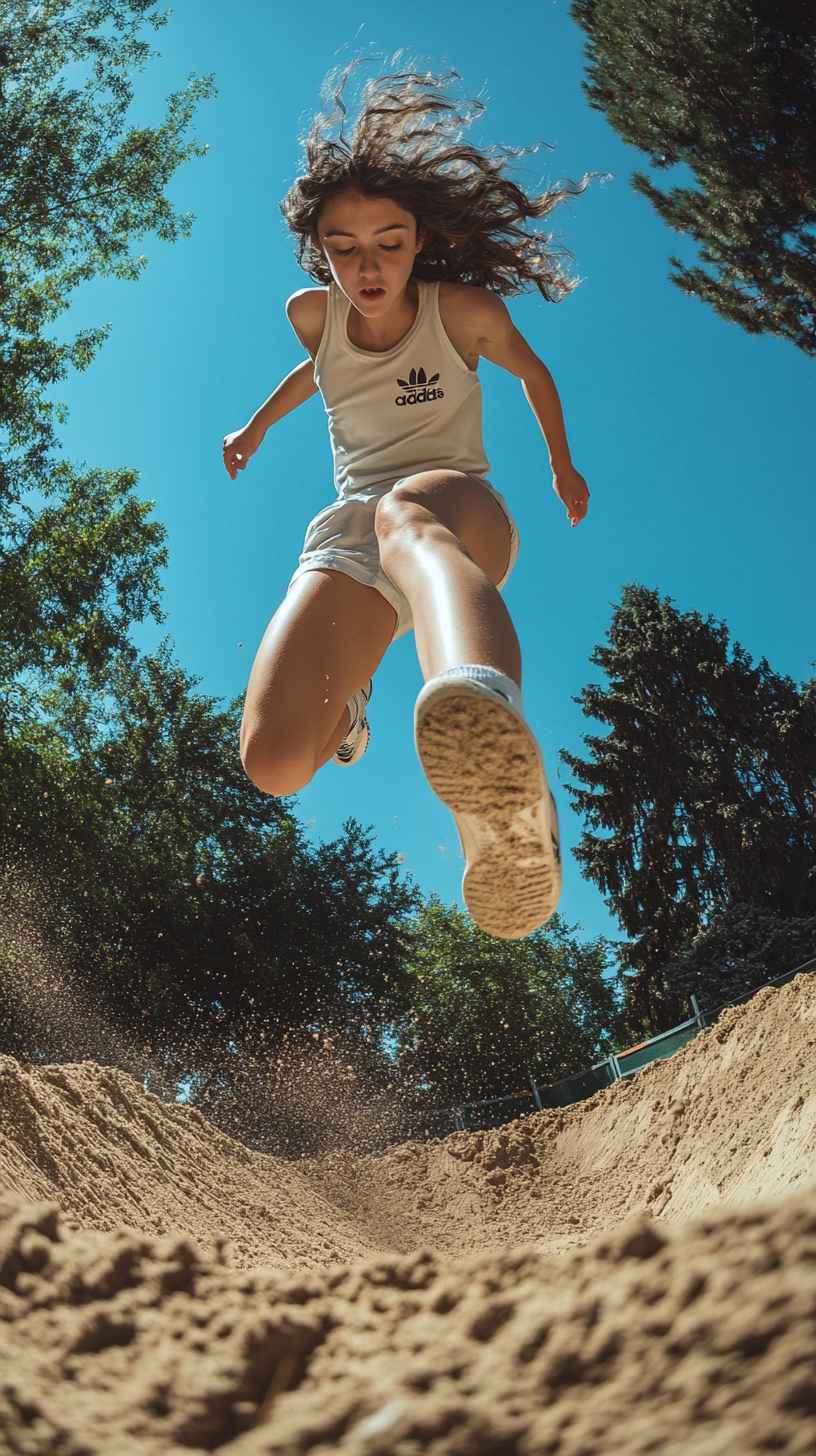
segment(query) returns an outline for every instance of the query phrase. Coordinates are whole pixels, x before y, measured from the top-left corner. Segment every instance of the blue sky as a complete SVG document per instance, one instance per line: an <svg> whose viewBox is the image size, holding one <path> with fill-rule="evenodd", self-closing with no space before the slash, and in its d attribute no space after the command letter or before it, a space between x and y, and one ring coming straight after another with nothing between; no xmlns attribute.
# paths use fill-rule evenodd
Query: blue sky
<svg viewBox="0 0 816 1456"><path fill-rule="evenodd" d="M271 430L248 468L231 482L222 465L221 438L241 426L304 355L283 312L287 296L312 281L299 269L278 205L301 168L298 136L319 104L326 72L363 50L373 58L363 77L376 74L400 47L425 70L461 72L452 97L480 97L488 109L466 133L476 146L551 144L515 163L510 173L529 193L590 171L614 174L550 215L545 225L570 252L581 287L556 306L533 292L506 301L515 323L552 372L562 399L572 456L591 489L590 515L574 531L552 490L546 445L517 380L483 359L484 433L492 480L511 505L521 536L521 553L504 595L522 644L524 701L559 801L566 868L560 911L586 937L623 934L595 886L584 881L570 853L583 828L559 784L568 776L557 750L585 754L581 735L600 731L572 701L585 683L601 680L588 655L604 638L624 584L637 581L671 596L679 610L714 614L749 653L799 682L813 674L812 543L816 537L811 432L814 363L781 339L752 337L670 283L668 255L698 262L694 245L668 228L629 184L634 170L649 170L643 155L620 140L583 94L584 39L564 0L513 4L503 26L455 0L434 11L362 3L350 10L313 0L307 14L260 0L225 7L210 0L179 0L165 29L141 33L161 55L135 76L130 125L159 125L169 96L193 74L215 73L218 96L198 106L191 133L210 150L178 171L167 191L177 210L196 213L191 237L170 246L150 236L132 244L150 260L139 282L95 281L81 287L54 332L60 339L109 320L112 333L89 369L51 390L70 410L60 440L74 463L139 471L139 491L168 530L170 561L163 578L166 624L134 628L133 641L146 653L167 633L177 658L205 692L225 701L244 692L257 646L297 563L307 522L334 497L329 439L319 394ZM376 846L398 853L423 892L461 906L462 863L453 819L425 782L413 744L413 705L422 682L412 634L390 648L375 678L370 751L349 770L329 763L293 802L313 844L336 836L349 815L374 828ZM85 73L71 66L65 81L76 85ZM658 183L690 181L679 169Z"/></svg>

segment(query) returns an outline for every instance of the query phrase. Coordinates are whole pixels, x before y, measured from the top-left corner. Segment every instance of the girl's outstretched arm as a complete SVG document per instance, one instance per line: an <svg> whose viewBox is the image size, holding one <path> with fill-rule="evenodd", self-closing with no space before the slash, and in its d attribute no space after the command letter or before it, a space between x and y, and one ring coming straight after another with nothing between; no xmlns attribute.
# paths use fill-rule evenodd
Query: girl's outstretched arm
<svg viewBox="0 0 816 1456"><path fill-rule="evenodd" d="M305 360L288 374L256 412L247 424L240 429L224 436L222 451L224 464L231 479L236 479L238 470L243 470L262 442L268 428L317 392L317 386L314 379L314 361L310 358Z"/></svg>
<svg viewBox="0 0 816 1456"><path fill-rule="evenodd" d="M314 379L314 362L311 357L304 360L287 375L255 413L250 423L259 433L262 438L268 428L315 394L318 388Z"/></svg>
<svg viewBox="0 0 816 1456"><path fill-rule="evenodd" d="M572 526L576 525L587 513L589 493L585 480L572 464L560 399L551 373L514 324L502 299L486 289L479 289L476 307L478 334L477 346L479 354L521 379L524 392L547 443L553 476L553 487L565 506Z"/></svg>

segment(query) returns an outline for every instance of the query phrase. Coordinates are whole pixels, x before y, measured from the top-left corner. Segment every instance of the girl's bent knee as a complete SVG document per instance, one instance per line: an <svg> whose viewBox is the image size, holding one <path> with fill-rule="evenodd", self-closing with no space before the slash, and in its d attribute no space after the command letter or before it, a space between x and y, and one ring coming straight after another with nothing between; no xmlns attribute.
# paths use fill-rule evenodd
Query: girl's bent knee
<svg viewBox="0 0 816 1456"><path fill-rule="evenodd" d="M246 775L262 792L278 797L294 794L306 786L314 776L315 766L313 757L292 751L274 756L267 750L250 744L241 752L241 761Z"/></svg>

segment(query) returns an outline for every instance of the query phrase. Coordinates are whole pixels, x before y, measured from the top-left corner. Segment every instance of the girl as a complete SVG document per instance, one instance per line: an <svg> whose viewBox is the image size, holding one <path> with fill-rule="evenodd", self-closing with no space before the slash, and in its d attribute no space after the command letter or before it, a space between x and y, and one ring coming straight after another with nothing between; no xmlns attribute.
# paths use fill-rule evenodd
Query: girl
<svg viewBox="0 0 816 1456"><path fill-rule="evenodd" d="M587 514L588 486L572 465L558 396L549 371L516 329L499 295L533 282L550 302L577 285L561 275L537 234L524 234L516 220L545 216L568 192L555 189L532 199L502 175L503 163L461 143L452 125L468 120L438 93L443 79L403 71L368 83L350 143L327 139L328 116L315 118L305 141L306 165L280 206L298 242L300 264L318 286L297 291L286 302L287 317L309 357L291 371L244 428L224 437L223 458L231 480L245 468L270 426L320 390L328 420L337 497L310 521L297 569L262 638L249 679L241 729L241 758L246 773L261 790L278 795L295 793L330 759L345 766L359 761L369 742L367 715L374 673L389 644L413 628L424 685L414 709L415 745L429 784L454 815L465 860L463 898L476 924L494 937L521 938L540 926L554 913L562 884L558 820L538 745L523 711L519 641L500 593L518 555L519 537L506 500L487 478L490 467L483 446L478 358L483 356L518 377L548 444L555 490L573 527ZM359 58L346 67L333 99L343 116L342 88Z"/></svg>

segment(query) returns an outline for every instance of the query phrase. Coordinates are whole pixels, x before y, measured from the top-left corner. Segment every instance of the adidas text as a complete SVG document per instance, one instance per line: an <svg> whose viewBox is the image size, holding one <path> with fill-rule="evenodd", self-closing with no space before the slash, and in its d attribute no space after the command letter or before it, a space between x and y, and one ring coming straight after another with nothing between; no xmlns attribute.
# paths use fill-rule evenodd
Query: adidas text
<svg viewBox="0 0 816 1456"><path fill-rule="evenodd" d="M397 396L394 402L399 406L419 403L444 398L444 391L441 389L424 387L423 389L413 391L410 393Z"/></svg>

